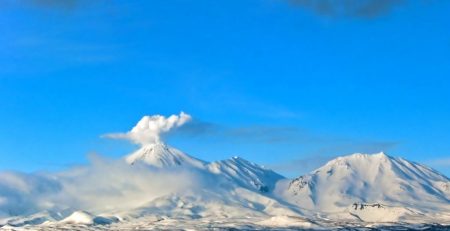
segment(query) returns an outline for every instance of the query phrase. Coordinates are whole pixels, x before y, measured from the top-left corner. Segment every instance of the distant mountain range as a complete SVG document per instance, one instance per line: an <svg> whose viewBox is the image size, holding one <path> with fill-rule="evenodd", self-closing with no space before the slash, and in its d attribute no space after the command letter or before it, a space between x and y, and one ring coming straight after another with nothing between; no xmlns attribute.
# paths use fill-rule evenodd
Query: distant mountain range
<svg viewBox="0 0 450 231"><path fill-rule="evenodd" d="M110 206L104 206L100 209L78 208L61 204L46 207L44 211L22 212L15 210L15 214L10 214L11 202L8 207L7 200L13 197L16 189L10 185L0 183L0 218L0 224L4 230L15 226L55 229L79 226L90 227L106 226L112 229L136 228L145 223L147 227L172 229L191 226L203 229L216 227L253 228L333 228L349 226L356 227L405 224L416 227L425 224L450 225L450 180L442 174L426 166L380 153L371 155L357 154L336 158L309 174L292 179L288 179L273 171L239 157L235 157L225 160L210 162L200 160L161 142L145 145L135 152L124 158L130 169L150 169L155 172L194 173L189 181L201 182L187 187L175 188L155 197L149 197L137 206L120 209ZM60 174L53 180L57 181L67 176ZM1 179L5 180L18 176L12 175ZM180 178L180 185L186 183L184 179ZM47 196L51 196L54 191L49 191Z"/></svg>

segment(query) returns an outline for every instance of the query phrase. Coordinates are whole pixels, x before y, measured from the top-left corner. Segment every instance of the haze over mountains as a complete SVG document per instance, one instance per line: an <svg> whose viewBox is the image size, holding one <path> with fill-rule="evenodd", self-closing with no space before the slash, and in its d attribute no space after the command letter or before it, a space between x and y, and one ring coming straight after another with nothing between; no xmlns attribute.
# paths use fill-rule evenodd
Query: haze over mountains
<svg viewBox="0 0 450 231"><path fill-rule="evenodd" d="M113 229L124 229L140 227L167 228L194 227L201 229L219 227L288 228L355 227L404 224L415 226L422 224L437 224L450 225L450 179L438 172L425 166L381 153L371 155L357 154L337 158L309 174L292 179L288 179L269 169L239 157L211 162L203 161L163 143L160 135L191 120L189 115L182 113L167 118L160 116L145 116L130 132L106 135L110 137L128 139L141 145L140 149L119 160L109 160L95 157L90 165L71 169L63 172L26 174L14 172L4 172L0 174L0 225L4 229L19 226L25 229L47 229L74 228L88 229L103 226Z"/></svg>

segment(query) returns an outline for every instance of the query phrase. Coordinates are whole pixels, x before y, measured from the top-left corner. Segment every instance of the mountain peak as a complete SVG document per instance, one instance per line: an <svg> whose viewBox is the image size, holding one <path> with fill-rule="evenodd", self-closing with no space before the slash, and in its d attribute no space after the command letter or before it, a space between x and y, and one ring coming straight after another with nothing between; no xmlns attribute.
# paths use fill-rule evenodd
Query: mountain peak
<svg viewBox="0 0 450 231"><path fill-rule="evenodd" d="M350 155L341 157L344 158L349 158L353 157L358 158L389 158L391 157L384 152L379 152L377 153L370 154L364 153L357 153Z"/></svg>
<svg viewBox="0 0 450 231"><path fill-rule="evenodd" d="M388 203L405 206L412 204L420 204L420 206L427 207L434 203L438 205L450 202L450 195L446 187L448 183L448 178L432 169L422 165L399 158L389 156L384 153L368 154L357 153L351 155L340 157L330 161L325 165L309 174L297 178L292 181L289 186L289 190L299 203L307 207L313 208L317 206L323 209L332 210L338 207L346 206L357 201L375 203ZM421 203L417 198L427 198L427 203Z"/></svg>
<svg viewBox="0 0 450 231"><path fill-rule="evenodd" d="M163 167L186 166L187 167L203 167L206 163L204 161L197 159L177 149L173 148L162 142L154 142L156 143L147 144L143 146L138 150L131 154L125 157L126 162L133 165L133 164L140 163L160 168Z"/></svg>
<svg viewBox="0 0 450 231"><path fill-rule="evenodd" d="M386 163L391 161L395 159L395 158L390 156L383 152L372 154L357 153L345 156L338 157L332 160L331 160L324 166L321 168L333 166L352 165L358 166L363 165L373 165L381 163Z"/></svg>

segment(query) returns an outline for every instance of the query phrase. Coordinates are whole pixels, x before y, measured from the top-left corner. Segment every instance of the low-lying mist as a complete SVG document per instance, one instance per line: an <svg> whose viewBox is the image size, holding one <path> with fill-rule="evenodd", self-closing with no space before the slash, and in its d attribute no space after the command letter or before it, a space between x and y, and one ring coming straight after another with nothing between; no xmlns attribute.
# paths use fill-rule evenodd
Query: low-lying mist
<svg viewBox="0 0 450 231"><path fill-rule="evenodd" d="M91 212L100 213L108 211L119 211L138 207L158 197L188 189L198 188L207 181L208 176L192 169L178 168L160 169L142 165L130 165L121 159L117 160L110 159L96 155L91 155L89 165L76 167L64 171L53 173L38 173L0 172L0 217L6 217L32 214L40 211L51 210L86 210Z"/></svg>

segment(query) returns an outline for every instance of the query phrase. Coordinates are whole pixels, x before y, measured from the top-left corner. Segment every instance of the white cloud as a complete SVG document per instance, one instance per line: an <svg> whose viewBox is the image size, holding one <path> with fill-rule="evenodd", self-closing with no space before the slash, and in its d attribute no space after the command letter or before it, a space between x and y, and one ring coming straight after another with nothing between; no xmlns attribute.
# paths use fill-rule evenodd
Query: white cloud
<svg viewBox="0 0 450 231"><path fill-rule="evenodd" d="M169 170L152 168L145 166L134 165L132 167L122 160L113 160L96 156L91 156L91 164L66 170L58 173L46 174L36 173L0 172L0 218L5 217L28 215L47 210L54 211L86 210L90 212L99 213L110 211L122 211L141 206L158 197L191 189L202 188L204 184L210 184L210 175L200 173L191 169L178 168Z"/></svg>
<svg viewBox="0 0 450 231"><path fill-rule="evenodd" d="M126 133L120 133L106 134L104 137L116 139L126 139L138 144L145 145L145 144L161 142L161 135L168 132L173 129L179 127L192 120L191 116L183 112L178 115L172 115L168 117L165 117L161 115L144 116L132 129L132 130Z"/></svg>

